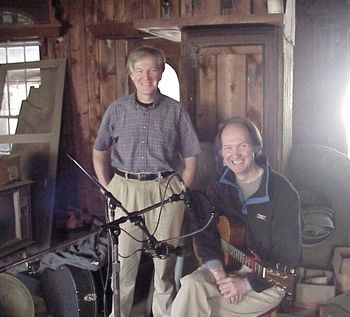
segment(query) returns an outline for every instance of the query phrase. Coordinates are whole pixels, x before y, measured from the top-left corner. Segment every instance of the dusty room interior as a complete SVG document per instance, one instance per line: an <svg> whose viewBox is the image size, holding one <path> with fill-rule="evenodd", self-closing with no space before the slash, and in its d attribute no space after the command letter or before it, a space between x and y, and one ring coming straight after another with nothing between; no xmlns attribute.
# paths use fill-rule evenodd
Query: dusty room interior
<svg viewBox="0 0 350 317"><path fill-rule="evenodd" d="M213 143L219 122L237 114L250 118L262 132L265 151L273 168L287 176L300 194L303 221L303 262L299 269L293 296L279 307L278 316L350 316L350 71L350 0L181 0L0 0L0 223L1 229L0 262L0 316L107 317L111 306L109 284L104 288L105 276L111 273L104 263L97 272L64 261L64 252L77 255L84 246L81 242L92 241L105 221L105 198L93 179L92 148L103 114L111 101L132 92L134 88L126 72L126 56L136 47L144 44L159 47L165 52L168 64L178 76L163 89L176 94L188 111L201 143L202 152L199 157L193 190L204 191L208 179L213 176ZM149 306L152 272L152 263L146 253L141 259L133 317L152 316ZM191 254L178 259L178 276L191 272L197 265L195 257ZM108 258L109 241L104 233L97 239ZM60 257L60 272L54 271L50 265L55 257ZM94 296L82 300L76 293L76 288Z"/></svg>

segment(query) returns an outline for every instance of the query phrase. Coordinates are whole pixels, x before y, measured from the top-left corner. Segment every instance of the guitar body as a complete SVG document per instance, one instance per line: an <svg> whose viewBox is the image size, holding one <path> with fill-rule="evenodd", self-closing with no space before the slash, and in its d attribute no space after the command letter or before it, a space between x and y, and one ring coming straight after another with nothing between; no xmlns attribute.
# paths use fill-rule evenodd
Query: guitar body
<svg viewBox="0 0 350 317"><path fill-rule="evenodd" d="M222 240L223 239L228 243L233 245L241 250L246 248L245 231L245 225L241 222L231 224L226 216L221 216L217 227ZM241 263L231 256L230 253L224 250L224 264L227 270L236 270L240 268L242 263Z"/></svg>
<svg viewBox="0 0 350 317"><path fill-rule="evenodd" d="M248 267L253 272L273 285L277 286L285 290L287 294L292 295L294 291L296 277L295 270L286 267L280 268L280 265L276 264L275 267L266 267L261 264L258 256L246 249L245 240L245 227L242 222L231 224L226 216L221 216L217 227L221 237L221 242L224 253L224 263L228 271L232 269L236 270L241 267L242 264ZM245 249L245 253L241 251Z"/></svg>

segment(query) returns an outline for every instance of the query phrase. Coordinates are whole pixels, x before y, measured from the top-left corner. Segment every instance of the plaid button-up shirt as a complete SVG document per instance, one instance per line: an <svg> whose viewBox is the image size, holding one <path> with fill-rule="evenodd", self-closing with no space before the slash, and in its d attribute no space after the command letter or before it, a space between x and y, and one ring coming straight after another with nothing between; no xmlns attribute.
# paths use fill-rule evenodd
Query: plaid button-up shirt
<svg viewBox="0 0 350 317"><path fill-rule="evenodd" d="M104 151L112 147L112 152L111 163L113 167L126 171L135 173L142 172L148 172L153 173L172 170L179 171L182 167L182 158L190 157L200 153L200 146L189 116L184 107L176 101L164 95L159 94L153 105L146 108L138 104L134 94L121 98L111 103L103 117L101 125L93 147L97 150Z"/></svg>

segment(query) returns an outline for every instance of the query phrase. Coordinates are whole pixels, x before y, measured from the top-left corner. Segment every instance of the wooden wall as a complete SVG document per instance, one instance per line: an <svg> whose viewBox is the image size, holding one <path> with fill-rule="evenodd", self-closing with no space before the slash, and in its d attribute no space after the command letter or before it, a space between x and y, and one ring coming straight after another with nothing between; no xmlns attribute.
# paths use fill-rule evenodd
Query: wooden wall
<svg viewBox="0 0 350 317"><path fill-rule="evenodd" d="M152 0L62 0L53 2L56 7L55 17L63 23L65 31L61 38L44 39L42 47L42 58L67 58L66 84L64 100L57 194L57 208L65 208L69 204L81 208L86 208L94 213L103 213L103 200L100 193L83 173L65 157L68 152L90 171L93 171L92 162L92 146L103 114L110 101L127 93L130 89L125 67L126 56L129 49L137 45L139 40L108 40L95 38L91 26L111 22L131 22L139 19L201 16L266 14L266 0L216 0L174 0L170 1ZM344 89L345 72L349 70L347 23L350 19L339 19L339 12L344 10L344 1L324 1L324 0L297 1L296 40L294 70L293 143L311 142L325 144L345 152L345 134L340 118L340 98ZM337 13L335 18L329 20L329 13L334 12L335 3L342 3L341 10L336 9ZM158 39L157 44L172 51L170 42ZM167 9L166 2L171 4L170 10ZM174 65L178 62L174 56ZM21 7L25 11L25 3Z"/></svg>
<svg viewBox="0 0 350 317"><path fill-rule="evenodd" d="M57 197L57 208L64 208L70 204L81 208L85 208L94 213L104 213L103 197L99 191L83 173L64 156L69 153L89 171L93 171L92 160L92 146L97 133L101 118L106 108L111 101L127 93L133 88L128 86L125 64L127 52L132 48L146 41L137 39L127 40L102 40L94 37L90 26L106 22L126 22L146 18L162 18L228 14L266 14L266 0L255 0L225 1L225 6L221 8L220 1L204 0L200 1L176 0L171 1L170 11L166 11L159 0L148 1L144 0L94 0L60 0L56 9L56 16L66 27L66 33L59 39L50 39L46 41L43 50L43 58L67 57L66 88L62 126L62 131L58 178ZM151 43L155 41L157 46L161 46L167 53L173 66L179 71L178 48L173 42L163 40L147 40ZM176 52L172 58L170 52Z"/></svg>

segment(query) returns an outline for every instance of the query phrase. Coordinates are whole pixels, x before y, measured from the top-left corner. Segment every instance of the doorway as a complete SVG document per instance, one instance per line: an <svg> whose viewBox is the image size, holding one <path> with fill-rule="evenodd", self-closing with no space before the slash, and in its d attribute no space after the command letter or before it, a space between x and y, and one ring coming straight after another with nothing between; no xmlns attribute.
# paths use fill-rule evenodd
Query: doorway
<svg viewBox="0 0 350 317"><path fill-rule="evenodd" d="M180 92L179 79L177 74L175 70L170 64L166 63L165 65L165 69L163 73L161 81L159 83L159 88L162 94L166 95L176 100L176 101L180 101Z"/></svg>

